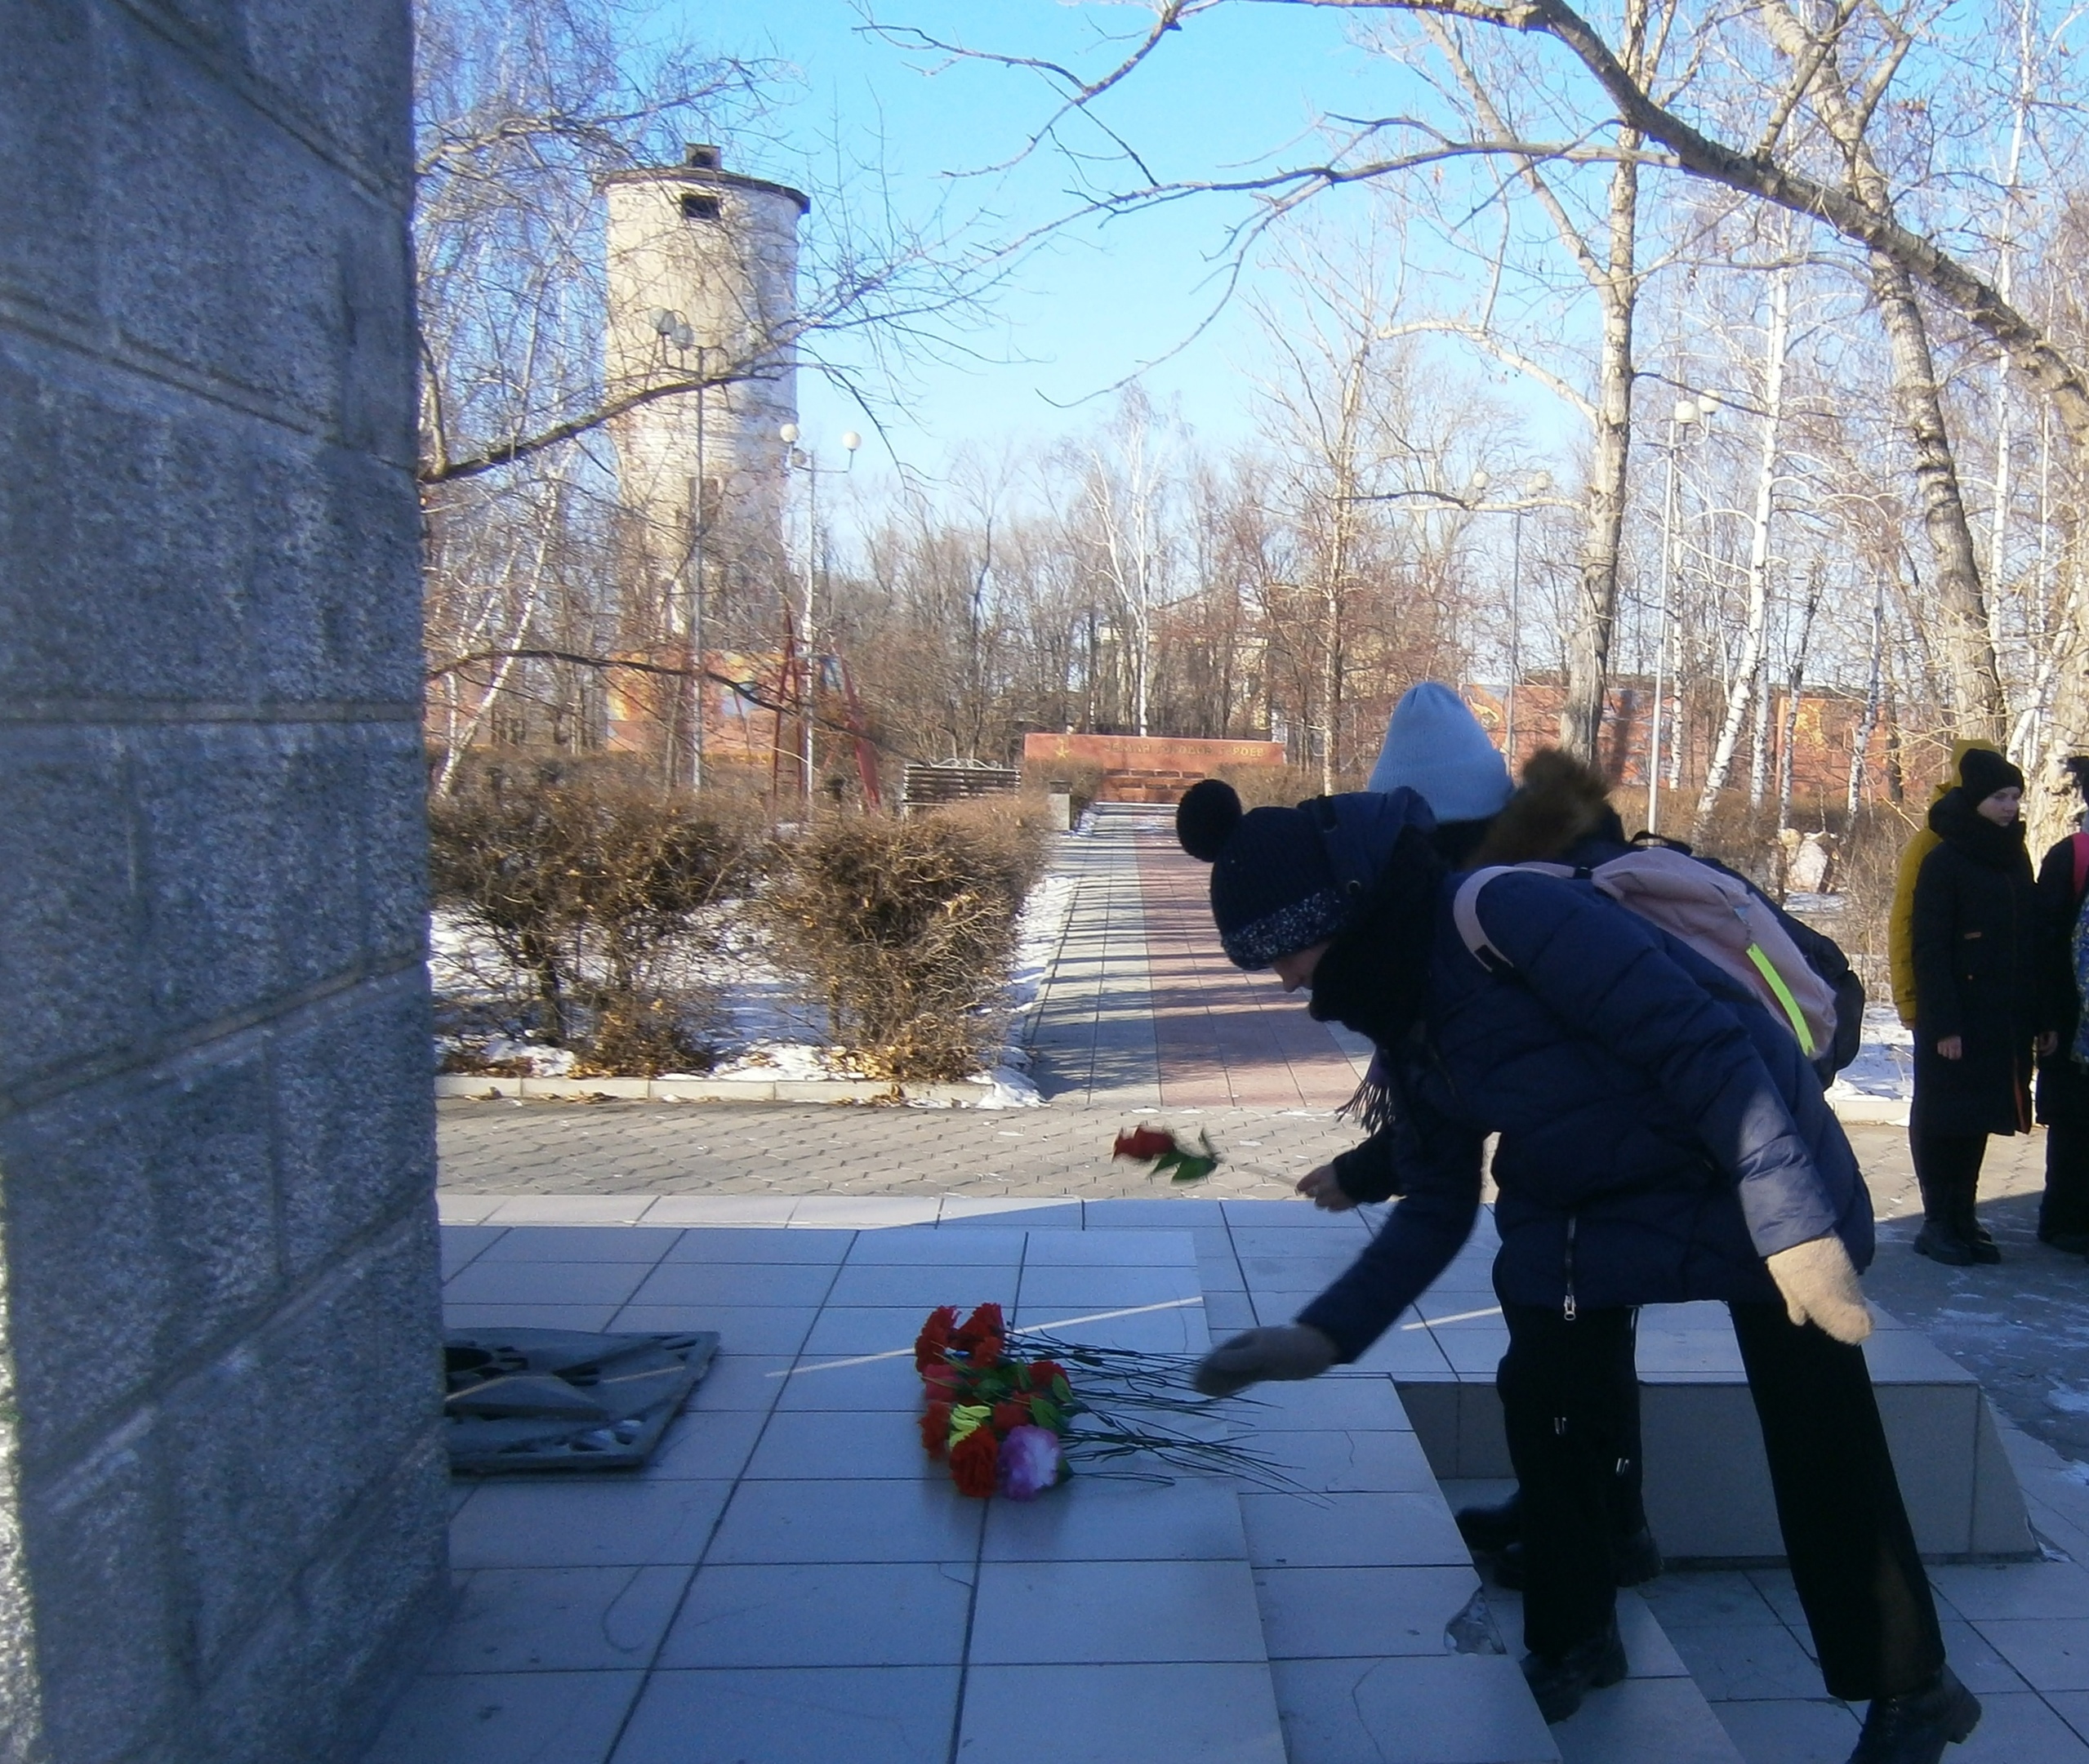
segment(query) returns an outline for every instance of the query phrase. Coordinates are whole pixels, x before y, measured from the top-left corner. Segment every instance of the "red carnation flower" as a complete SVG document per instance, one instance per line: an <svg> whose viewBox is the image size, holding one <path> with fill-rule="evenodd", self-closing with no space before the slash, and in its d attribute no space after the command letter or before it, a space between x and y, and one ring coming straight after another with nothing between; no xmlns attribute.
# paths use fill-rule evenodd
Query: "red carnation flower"
<svg viewBox="0 0 2089 1764"><path fill-rule="evenodd" d="M1052 1389L1055 1381L1067 1379L1067 1374L1062 1367L1054 1361L1045 1359L1031 1362L1027 1368L1030 1384L1037 1389L1049 1391Z"/></svg>
<svg viewBox="0 0 2089 1764"><path fill-rule="evenodd" d="M917 1337L914 1352L917 1370L924 1371L942 1361L957 1317L955 1307L947 1306L933 1310Z"/></svg>
<svg viewBox="0 0 2089 1764"><path fill-rule="evenodd" d="M1115 1141L1113 1156L1144 1160L1160 1157L1178 1149L1172 1134L1164 1129L1142 1125L1129 1132L1120 1132Z"/></svg>
<svg viewBox="0 0 2089 1764"><path fill-rule="evenodd" d="M1028 1399L1008 1399L994 1405L991 1423L996 1433L1004 1435L1016 1427L1030 1424L1032 1419Z"/></svg>
<svg viewBox="0 0 2089 1764"><path fill-rule="evenodd" d="M991 1428L979 1427L949 1450L949 1461L951 1477L960 1494L984 1499L994 1493L997 1480L999 1446Z"/></svg>
<svg viewBox="0 0 2089 1764"><path fill-rule="evenodd" d="M920 1428L924 1447L932 1458L942 1458L947 1448L952 1405L944 1401L932 1401L920 1419Z"/></svg>
<svg viewBox="0 0 2089 1764"><path fill-rule="evenodd" d="M983 1337L973 1347L969 1356L969 1364L975 1369L993 1368L1000 1363L1005 1348L1005 1339L997 1333Z"/></svg>

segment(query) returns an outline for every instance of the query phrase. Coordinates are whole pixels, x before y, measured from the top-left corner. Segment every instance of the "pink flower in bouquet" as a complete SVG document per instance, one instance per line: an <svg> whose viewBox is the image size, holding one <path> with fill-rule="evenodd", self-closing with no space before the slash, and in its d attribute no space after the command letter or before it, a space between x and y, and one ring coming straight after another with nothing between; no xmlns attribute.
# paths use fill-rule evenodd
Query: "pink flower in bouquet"
<svg viewBox="0 0 2089 1764"><path fill-rule="evenodd" d="M997 1468L1003 1492L1011 1499L1029 1502L1059 1480L1062 1465L1062 1447L1058 1434L1048 1428L1031 1424L1013 1428L1001 1442Z"/></svg>

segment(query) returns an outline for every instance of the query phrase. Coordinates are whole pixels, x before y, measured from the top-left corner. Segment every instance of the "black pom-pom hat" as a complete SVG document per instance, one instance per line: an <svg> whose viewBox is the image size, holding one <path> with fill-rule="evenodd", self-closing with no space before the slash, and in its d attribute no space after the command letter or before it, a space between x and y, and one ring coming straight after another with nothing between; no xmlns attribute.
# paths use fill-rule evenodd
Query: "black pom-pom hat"
<svg viewBox="0 0 2089 1764"><path fill-rule="evenodd" d="M1191 786L1178 803L1175 822L1178 841L1189 855L1211 864L1210 899L1214 919L1227 957L1244 970L1266 969L1280 958L1332 938L1342 929L1354 901L1338 884L1315 817L1302 808L1271 807L1245 812L1234 788L1220 780L1207 778Z"/></svg>

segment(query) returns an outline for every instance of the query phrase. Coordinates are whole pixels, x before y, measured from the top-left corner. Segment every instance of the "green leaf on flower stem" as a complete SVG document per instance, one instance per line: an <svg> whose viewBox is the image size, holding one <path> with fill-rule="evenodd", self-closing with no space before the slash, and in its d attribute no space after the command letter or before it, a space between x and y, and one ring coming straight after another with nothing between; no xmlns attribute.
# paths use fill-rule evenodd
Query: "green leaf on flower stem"
<svg viewBox="0 0 2089 1764"><path fill-rule="evenodd" d="M1171 1182L1179 1184L1197 1182L1207 1178L1217 1166L1218 1160L1215 1156L1197 1156L1185 1152L1176 1152L1164 1156L1156 1161L1156 1172L1169 1171Z"/></svg>

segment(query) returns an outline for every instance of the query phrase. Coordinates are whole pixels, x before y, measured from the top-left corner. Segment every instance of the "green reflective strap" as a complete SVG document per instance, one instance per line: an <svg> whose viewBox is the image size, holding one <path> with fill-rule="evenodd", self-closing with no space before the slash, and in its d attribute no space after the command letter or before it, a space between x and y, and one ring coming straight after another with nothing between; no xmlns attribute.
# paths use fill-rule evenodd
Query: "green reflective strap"
<svg viewBox="0 0 2089 1764"><path fill-rule="evenodd" d="M1786 982L1758 945L1751 942L1746 952L1788 1017L1804 1054L1810 1058L1815 1056L1816 1046L1802 1011Z"/></svg>

